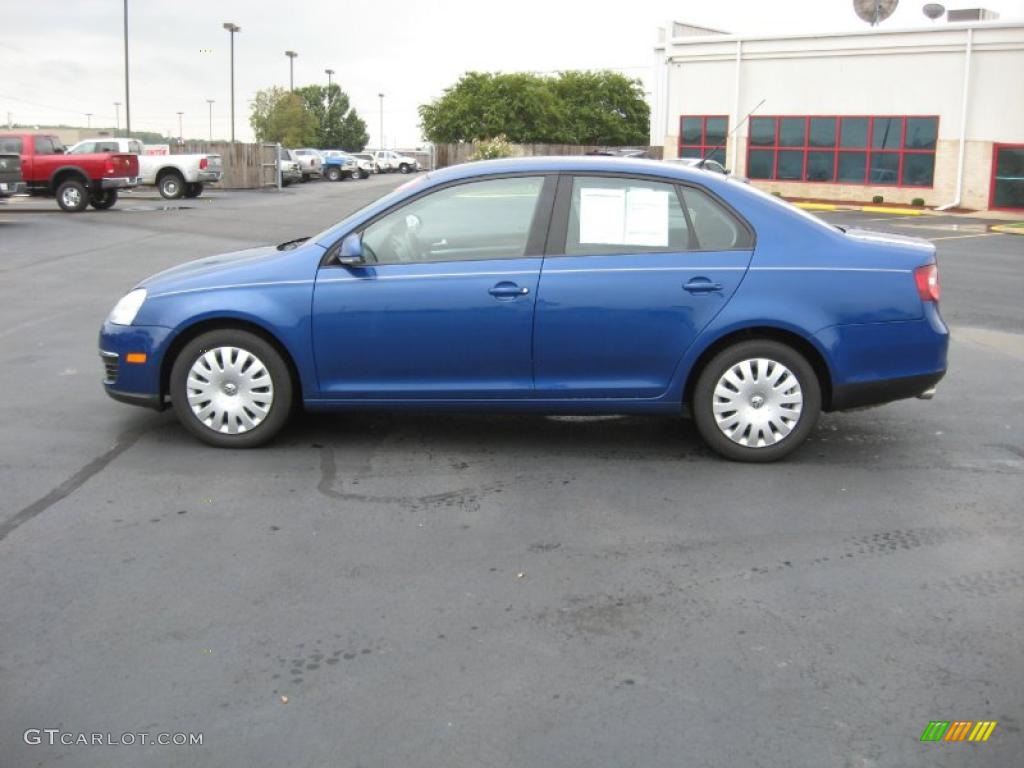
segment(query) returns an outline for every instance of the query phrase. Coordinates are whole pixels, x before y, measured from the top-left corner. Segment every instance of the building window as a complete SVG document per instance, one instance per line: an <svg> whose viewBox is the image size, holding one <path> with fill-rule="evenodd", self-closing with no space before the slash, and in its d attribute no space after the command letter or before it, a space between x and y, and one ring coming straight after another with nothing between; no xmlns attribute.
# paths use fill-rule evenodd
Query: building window
<svg viewBox="0 0 1024 768"><path fill-rule="evenodd" d="M728 131L728 116L681 116L680 121L679 148L678 158L699 158L712 159L725 166L725 148Z"/></svg>
<svg viewBox="0 0 1024 768"><path fill-rule="evenodd" d="M747 175L750 179L910 187L933 187L938 117L884 116L758 116L750 119L747 164ZM681 133L681 149L685 147ZM683 118L699 121L703 118Z"/></svg>

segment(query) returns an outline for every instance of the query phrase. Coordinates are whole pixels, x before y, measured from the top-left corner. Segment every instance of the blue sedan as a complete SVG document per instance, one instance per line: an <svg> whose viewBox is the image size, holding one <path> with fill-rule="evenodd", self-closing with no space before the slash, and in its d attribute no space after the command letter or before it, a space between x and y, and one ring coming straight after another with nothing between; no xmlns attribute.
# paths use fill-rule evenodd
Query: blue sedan
<svg viewBox="0 0 1024 768"><path fill-rule="evenodd" d="M185 428L215 447L252 447L271 440L294 410L417 409L690 415L708 446L731 460L770 461L787 455L805 441L820 413L931 395L946 369L948 331L938 311L939 285L934 246L926 241L836 228L744 183L722 176L653 161L586 157L502 160L461 165L422 176L314 237L197 260L147 278L118 302L102 327L99 341L107 394L123 402L173 409Z"/></svg>

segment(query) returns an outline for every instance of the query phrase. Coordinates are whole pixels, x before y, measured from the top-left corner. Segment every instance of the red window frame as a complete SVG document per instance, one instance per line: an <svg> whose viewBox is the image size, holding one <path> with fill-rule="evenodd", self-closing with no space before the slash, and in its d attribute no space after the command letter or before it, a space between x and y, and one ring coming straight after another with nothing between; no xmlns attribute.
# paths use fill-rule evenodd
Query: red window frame
<svg viewBox="0 0 1024 768"><path fill-rule="evenodd" d="M712 119L720 119L725 121L725 135L727 141L729 134L729 115L680 115L679 126L678 146L677 157L683 157L683 149L698 149L701 157L706 156L711 150L720 149L724 150L727 142L707 144L707 120ZM683 122L687 119L701 119L701 136L699 144L684 143L683 136Z"/></svg>
<svg viewBox="0 0 1024 768"><path fill-rule="evenodd" d="M991 210L997 210L1017 212L1024 210L1024 206L1020 207L995 207L995 194L998 151L1001 149L1024 149L1024 144L1018 143L993 143L992 161L990 175L990 185L989 206Z"/></svg>
<svg viewBox="0 0 1024 768"><path fill-rule="evenodd" d="M773 153L771 177L754 181L781 181L786 182L889 187L923 189L934 188L934 160L936 149L906 148L907 120L912 119L934 119L936 126L936 148L938 141L939 115L854 115L818 114L812 115L759 115L751 117L751 121L769 119L774 120L774 139L772 145L756 145L751 142L752 128L748 130L747 153L747 168L749 173L751 151L769 151ZM904 162L907 155L930 155L933 159L933 176L931 185L903 183ZM899 145L896 149L874 148L873 143L876 120L900 120L900 136ZM817 181L806 178L809 152L833 152L832 179L828 181ZM864 147L840 147L843 119L867 119L867 135ZM864 176L861 181L838 180L839 157L844 153L863 153L865 157ZM810 124L812 119L835 119L835 139L832 147L821 147L810 144ZM870 181L872 160L875 155L897 155L897 165L894 182ZM779 178L778 170L780 151L802 152L801 179ZM802 145L786 146L779 143L782 119L802 119L804 123L804 139Z"/></svg>

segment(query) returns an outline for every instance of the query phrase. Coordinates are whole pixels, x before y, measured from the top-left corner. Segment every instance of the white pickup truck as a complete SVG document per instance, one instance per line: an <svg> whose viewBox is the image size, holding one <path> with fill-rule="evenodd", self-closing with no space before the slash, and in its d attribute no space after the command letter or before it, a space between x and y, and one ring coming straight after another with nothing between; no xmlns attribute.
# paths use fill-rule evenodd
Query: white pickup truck
<svg viewBox="0 0 1024 768"><path fill-rule="evenodd" d="M195 198L203 193L204 183L221 181L222 173L222 160L219 154L170 154L168 145L155 145L145 146L136 139L102 137L80 141L68 150L66 154L85 154L99 152L119 152L139 155L139 185L156 185L162 197L170 200L182 197Z"/></svg>

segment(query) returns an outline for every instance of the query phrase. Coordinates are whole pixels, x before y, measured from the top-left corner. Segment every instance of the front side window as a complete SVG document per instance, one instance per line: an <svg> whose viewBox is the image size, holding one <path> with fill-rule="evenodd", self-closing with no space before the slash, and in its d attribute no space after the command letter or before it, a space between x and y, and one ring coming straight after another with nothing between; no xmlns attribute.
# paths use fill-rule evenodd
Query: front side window
<svg viewBox="0 0 1024 768"><path fill-rule="evenodd" d="M544 181L544 177L508 177L454 185L426 195L398 208L372 223L363 231L362 243L365 260L376 264L390 264L520 258L525 256L531 228Z"/></svg>
<svg viewBox="0 0 1024 768"><path fill-rule="evenodd" d="M55 154L56 151L53 140L49 137L43 136L36 136L34 139L34 148L36 154L45 155Z"/></svg>
<svg viewBox="0 0 1024 768"><path fill-rule="evenodd" d="M573 182L565 255L606 255L645 252L675 252L687 250L690 246L689 227L673 184L617 177L576 177Z"/></svg>
<svg viewBox="0 0 1024 768"><path fill-rule="evenodd" d="M72 150L71 154L90 154L95 152L96 142L84 142Z"/></svg>

